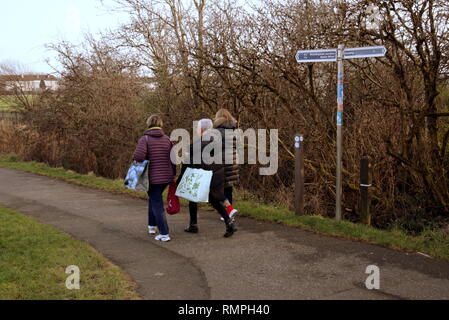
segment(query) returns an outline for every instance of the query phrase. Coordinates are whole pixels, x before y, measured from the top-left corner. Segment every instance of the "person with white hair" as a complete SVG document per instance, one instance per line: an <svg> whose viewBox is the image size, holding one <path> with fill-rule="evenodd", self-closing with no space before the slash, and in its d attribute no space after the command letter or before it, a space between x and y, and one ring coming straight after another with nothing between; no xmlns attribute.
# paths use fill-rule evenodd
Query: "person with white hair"
<svg viewBox="0 0 449 320"><path fill-rule="evenodd" d="M200 138L193 142L190 146L190 151L183 163L181 173L176 181L178 186L187 168L193 168L207 170L213 172L209 194L209 202L214 209L218 212L225 222L226 228L226 232L223 236L227 238L232 236L236 230L222 202L225 201L224 186L225 182L224 173L224 165L220 163L207 164L202 157L203 151L210 143L218 143L211 139L211 141L206 141L202 137L206 134L208 130L213 129L213 123L211 119L201 119L198 123L197 132ZM197 218L198 204L193 202L189 202L190 224L185 230L185 232L192 233L199 233ZM195 164L193 160L198 158L201 159L200 163ZM195 157L194 152L201 152L200 157ZM214 150L221 150L221 143L220 147L211 149ZM199 146L194 144L200 144ZM214 157L213 153L211 156Z"/></svg>
<svg viewBox="0 0 449 320"><path fill-rule="evenodd" d="M198 121L197 130L197 132L198 136L202 136L206 131L212 129L213 127L213 121L210 119L202 119Z"/></svg>

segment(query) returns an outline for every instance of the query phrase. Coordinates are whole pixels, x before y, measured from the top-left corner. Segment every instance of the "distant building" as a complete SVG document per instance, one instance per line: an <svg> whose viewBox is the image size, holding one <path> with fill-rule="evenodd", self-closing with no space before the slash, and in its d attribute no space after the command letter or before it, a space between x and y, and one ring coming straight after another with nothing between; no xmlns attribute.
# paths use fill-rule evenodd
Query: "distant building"
<svg viewBox="0 0 449 320"><path fill-rule="evenodd" d="M140 77L141 84L148 89L155 89L157 86L157 79L154 77Z"/></svg>
<svg viewBox="0 0 449 320"><path fill-rule="evenodd" d="M54 91L59 88L59 79L51 75L27 74L23 74L21 75L0 75L0 90L7 93L12 91L16 88L18 88L25 92L31 92L46 89Z"/></svg>

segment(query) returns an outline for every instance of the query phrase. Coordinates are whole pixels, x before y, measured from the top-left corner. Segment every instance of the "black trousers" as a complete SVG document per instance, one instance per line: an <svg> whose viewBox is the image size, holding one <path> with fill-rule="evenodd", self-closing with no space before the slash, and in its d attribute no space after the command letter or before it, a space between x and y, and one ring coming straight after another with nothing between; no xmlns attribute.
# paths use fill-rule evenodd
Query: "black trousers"
<svg viewBox="0 0 449 320"><path fill-rule="evenodd" d="M225 197L231 204L232 206L233 200L233 187L225 187L224 189Z"/></svg>
<svg viewBox="0 0 449 320"><path fill-rule="evenodd" d="M225 208L221 202L219 201L211 201L209 204L217 211L224 220L226 225L229 225L230 221L229 215L227 213ZM197 220L198 204L194 202L189 202L190 223L190 225L195 225L197 224Z"/></svg>

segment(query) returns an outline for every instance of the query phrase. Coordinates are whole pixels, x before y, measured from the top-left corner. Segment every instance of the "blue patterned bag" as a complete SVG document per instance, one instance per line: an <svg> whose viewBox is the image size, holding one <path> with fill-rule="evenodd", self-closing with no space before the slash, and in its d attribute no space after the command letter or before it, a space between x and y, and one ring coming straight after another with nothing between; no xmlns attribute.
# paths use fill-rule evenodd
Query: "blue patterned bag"
<svg viewBox="0 0 449 320"><path fill-rule="evenodd" d="M146 160L142 162L133 161L130 167L126 176L124 184L128 189L139 191L148 191L149 187L148 170L149 162L150 161Z"/></svg>

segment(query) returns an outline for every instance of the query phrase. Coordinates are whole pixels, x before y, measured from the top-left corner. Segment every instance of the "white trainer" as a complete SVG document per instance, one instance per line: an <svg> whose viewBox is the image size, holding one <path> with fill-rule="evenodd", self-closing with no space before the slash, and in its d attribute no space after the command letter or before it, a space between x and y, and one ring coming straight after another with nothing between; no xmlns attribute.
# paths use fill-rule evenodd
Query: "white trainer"
<svg viewBox="0 0 449 320"><path fill-rule="evenodd" d="M156 234L157 232L157 227L153 226L149 226L148 229L149 227L149 234Z"/></svg>
<svg viewBox="0 0 449 320"><path fill-rule="evenodd" d="M167 242L171 240L172 239L168 236L170 235L157 235L154 239L158 241Z"/></svg>
<svg viewBox="0 0 449 320"><path fill-rule="evenodd" d="M167 242L171 240L170 236L168 235L163 235L160 240L161 241L163 242Z"/></svg>

